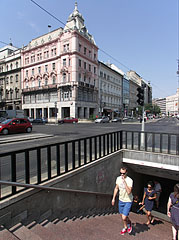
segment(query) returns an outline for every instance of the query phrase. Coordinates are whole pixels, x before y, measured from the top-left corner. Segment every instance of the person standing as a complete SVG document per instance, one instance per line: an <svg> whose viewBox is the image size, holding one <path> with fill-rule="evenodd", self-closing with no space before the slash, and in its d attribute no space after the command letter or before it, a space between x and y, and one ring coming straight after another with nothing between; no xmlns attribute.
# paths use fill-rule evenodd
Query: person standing
<svg viewBox="0 0 179 240"><path fill-rule="evenodd" d="M155 192L156 190L156 200L155 198L156 206L157 210L159 207L159 201L160 195L162 191L161 184L156 180L154 180L154 185L155 183L154 188Z"/></svg>
<svg viewBox="0 0 179 240"><path fill-rule="evenodd" d="M147 188L144 188L144 192L143 199L141 203L143 206L145 203L145 207L147 218L147 223L145 224L149 225L149 224L154 222L154 219L151 213L152 210L154 205L154 202L157 196L156 197L156 193L154 189L153 190L154 186L154 185L152 181L149 181L147 185Z"/></svg>
<svg viewBox="0 0 179 240"><path fill-rule="evenodd" d="M121 215L121 216L123 223L123 228L120 233L122 235L123 235L128 232L129 233L131 233L132 229L132 225L130 220L129 217L129 213L132 205L133 199L132 190L133 184L133 180L129 177L127 175L127 169L126 167L122 167L120 170L120 176L117 177L116 181L116 185L114 189L112 201L112 203L113 207L115 203L115 199L118 192L119 190L119 205L118 203L119 208L119 212Z"/></svg>
<svg viewBox="0 0 179 240"><path fill-rule="evenodd" d="M174 192L170 194L168 201L167 208L167 216L171 218L172 226L173 240L179 240L179 183L174 186Z"/></svg>

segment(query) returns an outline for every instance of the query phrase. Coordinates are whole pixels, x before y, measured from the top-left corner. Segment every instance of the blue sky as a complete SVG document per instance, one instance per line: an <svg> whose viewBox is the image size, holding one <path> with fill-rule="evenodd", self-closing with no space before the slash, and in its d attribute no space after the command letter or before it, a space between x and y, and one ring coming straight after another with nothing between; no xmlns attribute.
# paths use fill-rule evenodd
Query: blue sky
<svg viewBox="0 0 179 240"><path fill-rule="evenodd" d="M85 20L85 24L90 34L92 34L99 49L99 60L105 62L109 61L115 64L125 72L131 69L135 71L146 80L151 82L153 90L153 97L164 97L175 94L178 84L177 76L178 40L178 0L109 0L78 0L78 8ZM0 0L0 7L1 11L0 18L0 41L9 43L11 37L14 45L20 47L27 44L30 40L48 32L48 25L51 25L53 30L59 27L64 27L63 25L48 15L35 5L29 0ZM68 17L74 9L75 0L34 0L40 5L54 15L61 21L65 23ZM111 58L103 53L101 49L119 61L117 63ZM4 46L1 42L0 47Z"/></svg>

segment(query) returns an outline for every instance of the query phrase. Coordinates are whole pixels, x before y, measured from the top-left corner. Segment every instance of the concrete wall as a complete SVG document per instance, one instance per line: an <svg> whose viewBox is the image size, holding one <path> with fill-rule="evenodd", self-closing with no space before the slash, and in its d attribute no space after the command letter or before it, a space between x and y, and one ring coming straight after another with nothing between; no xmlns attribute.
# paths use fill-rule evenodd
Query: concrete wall
<svg viewBox="0 0 179 240"><path fill-rule="evenodd" d="M56 214L60 217L64 216L64 214L68 215L74 212L81 211L87 212L90 208L104 208L111 207L111 200L116 178L118 176L120 168L122 164L122 151L96 161L55 179L48 182L48 184L44 184L42 185L71 189L75 189L103 193L107 193L110 195L103 195L83 193L77 193L56 191L36 190L26 190L26 192L20 193L15 196L1 202L0 209L0 223L8 227L25 220L26 222L35 220L37 221L42 220L51 215Z"/></svg>

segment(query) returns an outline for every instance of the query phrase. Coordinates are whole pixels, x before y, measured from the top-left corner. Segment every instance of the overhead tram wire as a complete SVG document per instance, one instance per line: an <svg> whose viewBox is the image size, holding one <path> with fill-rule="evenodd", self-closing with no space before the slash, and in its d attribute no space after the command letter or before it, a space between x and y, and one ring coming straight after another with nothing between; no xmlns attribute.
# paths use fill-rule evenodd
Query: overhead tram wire
<svg viewBox="0 0 179 240"><path fill-rule="evenodd" d="M48 11L43 7L41 6L33 0L30 0L30 1L40 8L42 10L52 17L63 25L69 28L69 30L71 29L67 26L66 25L66 24L59 19ZM100 48L99 49L99 50L111 58L118 63L124 67L129 70L130 70L132 69L123 64L115 58ZM145 81L150 82L152 81L146 80L143 78ZM161 92L164 92L162 89ZM151 83L151 85L155 85L153 84ZM160 90L158 87L157 88Z"/></svg>

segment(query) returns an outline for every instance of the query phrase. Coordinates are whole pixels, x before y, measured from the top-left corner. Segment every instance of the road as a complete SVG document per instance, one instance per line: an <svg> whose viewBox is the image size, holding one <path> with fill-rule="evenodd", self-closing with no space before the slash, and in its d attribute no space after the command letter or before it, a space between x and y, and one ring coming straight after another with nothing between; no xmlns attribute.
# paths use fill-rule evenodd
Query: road
<svg viewBox="0 0 179 240"><path fill-rule="evenodd" d="M86 123L73 124L51 125L33 125L33 132L30 134L24 133L18 134L14 134L6 136L0 135L0 152L6 152L18 150L45 145L56 143L64 142L64 141L82 138L121 130L130 130L141 131L141 124L137 122L132 122L128 123L126 122L124 123L108 123L104 124ZM145 131L152 132L161 132L168 133L179 134L179 120L173 118L160 119L153 120L145 124ZM6 180L11 180L11 157L1 157L0 162L0 173L1 179ZM24 182L25 174L24 170L25 168L25 157L24 153L16 154L17 172L17 180L20 182ZM31 151L29 156L30 164L30 169L31 183L37 183L37 151ZM42 179L47 179L47 149L41 149ZM52 175L56 173L56 150L52 148L51 151L51 155ZM64 150L65 149L61 148L61 163L62 171L64 171ZM9 191L7 188L3 188L1 193L6 193ZM149 142L152 136L149 133L148 140ZM69 169L71 166L71 159L69 159ZM71 149L69 149L69 158L71 155ZM130 143L131 135L128 140ZM81 156L84 162L84 156ZM81 149L81 153L83 153L83 149ZM87 157L89 158L89 153Z"/></svg>
<svg viewBox="0 0 179 240"><path fill-rule="evenodd" d="M97 135L105 133L113 132L121 130L130 130L141 131L141 124L137 122L126 122L122 123L103 123L105 124L86 123L70 124L52 125L48 124L44 125L33 125L33 130L31 134L37 137L27 141L28 134L24 133L9 135L8 138L21 138L22 141L12 142L2 144L1 141L7 139L7 136L0 135L0 153L5 152L9 152L9 150L13 151L21 149L39 146L44 145L50 143L63 142L69 140L77 139L79 138ZM155 120L151 120L145 124L145 131L152 132L159 132L168 133L179 134L179 121L175 118L163 118ZM38 136L36 136L40 134L45 136L40 138ZM46 138L45 135L49 135Z"/></svg>

